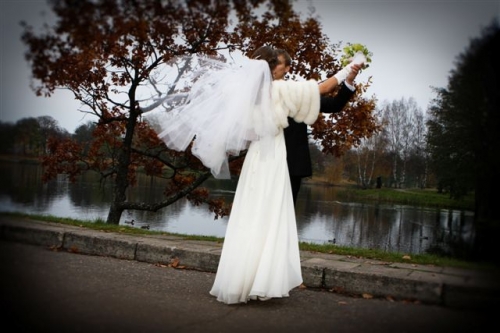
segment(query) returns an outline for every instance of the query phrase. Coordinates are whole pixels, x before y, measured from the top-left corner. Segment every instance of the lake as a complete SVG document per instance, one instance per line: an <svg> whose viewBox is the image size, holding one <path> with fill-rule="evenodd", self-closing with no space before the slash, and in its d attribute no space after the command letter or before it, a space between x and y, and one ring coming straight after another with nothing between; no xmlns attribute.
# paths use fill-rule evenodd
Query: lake
<svg viewBox="0 0 500 333"><path fill-rule="evenodd" d="M473 223L474 213L470 211L419 207L403 205L370 203L346 202L339 199L337 195L339 187L304 184L299 195L296 209L299 240L319 244L333 244L344 246L379 249L384 251L411 254L428 253L453 254L471 248L475 237ZM42 171L41 166L6 162L0 162L0 211L47 215L85 220L101 219L106 220L111 199L111 184L101 186L95 173L87 173L79 178L73 185L62 174L55 180L45 184L41 180ZM137 211L124 212L120 223L125 225L125 221L135 220L134 227L149 225L151 230L175 233L223 237L226 229L228 218L215 219L205 206L194 207L184 198L156 213ZM137 186L129 189L128 194L129 200L148 202L162 197L163 183L140 174ZM213 194L232 201L237 181L210 179L204 184Z"/></svg>

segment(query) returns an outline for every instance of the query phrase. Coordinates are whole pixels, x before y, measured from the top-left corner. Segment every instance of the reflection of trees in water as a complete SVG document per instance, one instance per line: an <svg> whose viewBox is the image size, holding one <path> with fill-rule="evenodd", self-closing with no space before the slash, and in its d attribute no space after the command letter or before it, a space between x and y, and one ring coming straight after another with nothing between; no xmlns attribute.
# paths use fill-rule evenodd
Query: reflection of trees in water
<svg viewBox="0 0 500 333"><path fill-rule="evenodd" d="M158 229L164 229L168 227L172 219L177 218L183 210L187 209L189 202L185 199L180 199L174 203L156 212L142 211L125 212L125 218L132 216L136 221L138 226L142 225L147 224L154 228L158 226Z"/></svg>
<svg viewBox="0 0 500 333"><path fill-rule="evenodd" d="M462 258L466 259L470 258L473 248L473 244L476 238L476 233L472 222L473 220L473 214L462 211L448 210L442 209L444 210L436 210L435 215L435 236L432 243L426 251L428 253L452 256L458 258Z"/></svg>
<svg viewBox="0 0 500 333"><path fill-rule="evenodd" d="M459 250L458 245L465 247L465 251L469 250L473 239L473 214L459 211L423 208L408 206L382 204L339 202L331 193L336 188L316 186L305 186L300 196L297 207L297 222L299 234L307 238L307 233L313 224L315 229L324 231L320 235L324 243L332 243L335 239L335 244L344 246L379 249L393 252L410 253L421 253L434 249L440 239L442 252L454 254ZM322 243L317 239L304 239L309 241ZM436 212L441 215L436 217Z"/></svg>
<svg viewBox="0 0 500 333"><path fill-rule="evenodd" d="M317 243L327 243L334 240L337 245L412 253L430 252L457 256L468 252L476 237L473 225L473 213L453 210L421 208L406 206L344 202L337 200L335 187L305 185L301 190L296 208L297 218L297 227L301 240ZM51 213L57 216L68 216L84 219L99 217L105 219L111 199L111 186L100 186L97 175L88 173L80 177L74 185L63 176L44 185L41 180L42 171L39 166L8 163L0 163L0 196L9 200L2 199L1 204L12 202L19 211L29 211L35 213ZM194 207L186 199L182 199L158 212L134 211L123 213L122 221L134 219L137 227L148 223L152 229L169 231L171 226L187 225L197 231L210 229L212 225L218 225L218 233L228 220L214 222L213 215L204 206ZM152 201L162 196L164 185L159 179L154 180L144 175L140 175L137 186L129 188L128 194L131 201ZM211 179L204 184L214 196L223 197L230 203L233 199L237 182L233 180L217 180ZM58 204L57 208L52 207L54 202Z"/></svg>
<svg viewBox="0 0 500 333"><path fill-rule="evenodd" d="M42 185L42 168L37 165L18 163L0 163L1 167L0 172L0 185L1 191L9 196L13 203L22 204L20 205L28 204L33 205L38 209L43 209L48 207L53 197L59 195L61 191L58 188L58 181L53 181Z"/></svg>
<svg viewBox="0 0 500 333"><path fill-rule="evenodd" d="M156 212L142 211L125 212L124 219L134 219L138 225L144 224L148 224L152 227L156 227L162 230L166 230L171 222L177 219L182 215L188 215L198 219L203 218L209 215L213 218L213 214L208 211L206 205L194 206L188 202L186 198L183 198ZM163 196L163 192L166 184L166 180L151 177L141 174L138 178L137 186L133 188L129 188L130 200L136 201L151 202L156 201ZM209 189L212 196L224 198L228 202L232 202L237 182L236 180L219 180L210 178L201 186Z"/></svg>
<svg viewBox="0 0 500 333"><path fill-rule="evenodd" d="M92 207L109 208L112 196L112 187L111 183L100 184L99 182L100 176L94 172L86 172L77 178L76 183L71 183L67 182L67 186L70 199L73 205L77 207Z"/></svg>

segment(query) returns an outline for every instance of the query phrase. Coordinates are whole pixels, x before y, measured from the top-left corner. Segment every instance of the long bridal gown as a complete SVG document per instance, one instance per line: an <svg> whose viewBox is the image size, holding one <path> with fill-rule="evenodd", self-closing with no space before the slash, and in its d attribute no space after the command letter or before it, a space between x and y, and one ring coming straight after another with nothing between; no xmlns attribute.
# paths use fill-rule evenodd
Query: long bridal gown
<svg viewBox="0 0 500 333"><path fill-rule="evenodd" d="M267 148L264 141L255 141L250 144L240 175L226 232L219 264L214 284L209 293L225 304L244 303L252 299L262 299L288 297L290 290L302 284L302 278L295 213L286 158L286 151L283 128L287 126L286 117L290 115L298 121L312 123L317 118L319 110L319 92L315 81L303 83L281 81L273 84L273 93L274 111L280 125L279 133L274 137L274 154L262 158L262 154Z"/></svg>
<svg viewBox="0 0 500 333"><path fill-rule="evenodd" d="M158 132L159 137L172 149L183 151L193 142L191 150L213 174L217 178L229 178L229 172L227 156L248 149L239 179L227 228L215 281L210 291L219 301L229 304L245 302L251 299L281 297L289 296L289 291L302 283L302 278L294 207L287 164L283 128L287 127L289 115L297 122L312 124L318 117L320 104L319 89L316 81L291 82L287 81L273 81L267 61L247 59L242 66L228 67L221 65L221 70L209 71L194 82L186 103L176 106L169 112L157 110L143 116Z"/></svg>

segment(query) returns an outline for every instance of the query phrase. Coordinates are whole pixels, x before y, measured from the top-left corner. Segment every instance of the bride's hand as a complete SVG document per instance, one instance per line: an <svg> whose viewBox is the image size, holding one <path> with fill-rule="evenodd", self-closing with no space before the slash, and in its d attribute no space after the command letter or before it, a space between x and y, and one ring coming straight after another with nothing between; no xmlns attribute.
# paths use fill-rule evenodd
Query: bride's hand
<svg viewBox="0 0 500 333"><path fill-rule="evenodd" d="M354 81L357 75L362 68L363 65L361 64L352 64L350 73L348 74L346 78L346 82L351 85L354 85Z"/></svg>

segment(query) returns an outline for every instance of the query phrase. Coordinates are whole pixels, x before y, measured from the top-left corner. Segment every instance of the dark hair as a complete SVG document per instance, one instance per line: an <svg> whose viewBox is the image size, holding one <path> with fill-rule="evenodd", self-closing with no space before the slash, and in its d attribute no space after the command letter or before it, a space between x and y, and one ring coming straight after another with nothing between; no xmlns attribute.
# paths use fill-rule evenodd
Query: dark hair
<svg viewBox="0 0 500 333"><path fill-rule="evenodd" d="M278 55L275 49L269 46L263 46L259 48L252 54L251 58L254 59L258 59L267 61L271 71L272 70L278 65Z"/></svg>
<svg viewBox="0 0 500 333"><path fill-rule="evenodd" d="M276 49L277 54L278 56L282 55L284 57L285 61L285 65L287 66L291 66L292 59L291 58L291 57L287 51L283 49Z"/></svg>

